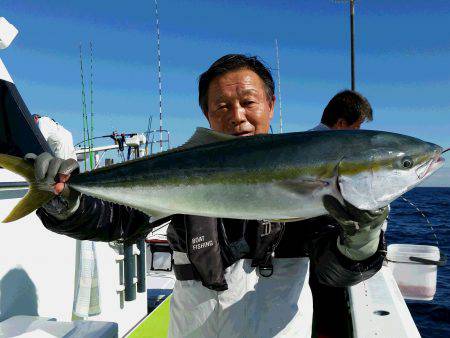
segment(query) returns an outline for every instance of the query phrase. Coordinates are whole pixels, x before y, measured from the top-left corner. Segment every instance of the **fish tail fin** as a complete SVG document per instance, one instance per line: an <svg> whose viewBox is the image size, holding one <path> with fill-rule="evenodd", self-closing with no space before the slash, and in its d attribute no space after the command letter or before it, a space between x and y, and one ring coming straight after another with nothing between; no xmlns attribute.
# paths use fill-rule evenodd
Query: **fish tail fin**
<svg viewBox="0 0 450 338"><path fill-rule="evenodd" d="M4 154L0 154L0 166L23 177L30 185L28 192L20 201L3 221L3 223L11 222L19 219L29 214L51 200L54 196L54 194L48 191L40 190L35 182L34 167L31 163L21 158Z"/></svg>

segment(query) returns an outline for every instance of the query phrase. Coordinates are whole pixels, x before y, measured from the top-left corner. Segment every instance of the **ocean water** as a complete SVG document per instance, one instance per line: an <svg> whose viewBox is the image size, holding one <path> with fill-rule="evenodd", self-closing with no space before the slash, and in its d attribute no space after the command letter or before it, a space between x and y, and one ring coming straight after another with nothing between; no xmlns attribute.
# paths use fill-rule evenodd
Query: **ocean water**
<svg viewBox="0 0 450 338"><path fill-rule="evenodd" d="M423 337L450 337L450 261L446 266L438 268L437 291L433 301L426 302L418 301L406 301L418 328ZM428 218L433 226L440 245L440 250L450 258L450 188L415 188L403 196L416 205ZM433 233L426 221L411 205L399 198L391 206L391 210L388 229L386 235L387 243L401 243L414 244L437 245Z"/></svg>

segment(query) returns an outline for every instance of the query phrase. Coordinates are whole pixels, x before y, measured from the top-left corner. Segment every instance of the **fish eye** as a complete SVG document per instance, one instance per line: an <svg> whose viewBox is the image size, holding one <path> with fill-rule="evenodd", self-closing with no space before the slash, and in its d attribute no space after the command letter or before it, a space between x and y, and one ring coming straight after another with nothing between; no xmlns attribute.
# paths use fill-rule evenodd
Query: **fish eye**
<svg viewBox="0 0 450 338"><path fill-rule="evenodd" d="M414 163L413 162L412 158L407 156L405 157L403 157L401 161L402 167L406 169L412 168Z"/></svg>

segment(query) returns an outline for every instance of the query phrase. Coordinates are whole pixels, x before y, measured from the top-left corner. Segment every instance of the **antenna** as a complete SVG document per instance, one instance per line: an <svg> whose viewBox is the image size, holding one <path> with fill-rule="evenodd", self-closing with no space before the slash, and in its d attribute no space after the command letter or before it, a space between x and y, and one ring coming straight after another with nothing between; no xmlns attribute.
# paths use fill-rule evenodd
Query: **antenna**
<svg viewBox="0 0 450 338"><path fill-rule="evenodd" d="M157 0L155 0L155 13L156 19L157 41L157 45L158 67L158 73L159 95L159 107L160 123L159 130L160 142L159 140L160 147L160 151L162 151L163 147L163 142L162 135L163 131L162 126L163 128L162 115L163 112L162 107L162 85L161 64L160 42L159 16L158 11L158 4Z"/></svg>
<svg viewBox="0 0 450 338"><path fill-rule="evenodd" d="M93 149L94 123L93 102L93 44L91 40L90 45L90 122L91 124L89 145L90 151L90 164L91 170L94 169L95 164L94 163L94 157L92 149Z"/></svg>
<svg viewBox="0 0 450 338"><path fill-rule="evenodd" d="M278 92L279 112L279 125L280 133L284 132L283 131L282 111L281 89L280 67L279 56L279 52L278 43L277 39L275 39L276 53L277 70L278 84Z"/></svg>
<svg viewBox="0 0 450 338"><path fill-rule="evenodd" d="M349 1L350 9L350 43L351 65L351 89L355 91L355 55L354 34L354 13L355 15L354 6L354 0L348 0ZM334 3L339 3L346 2L347 0L335 0Z"/></svg>
<svg viewBox="0 0 450 338"><path fill-rule="evenodd" d="M350 0L350 27L351 33L350 31L351 37L351 89L355 91L355 62L354 64L355 59L354 40L354 0Z"/></svg>

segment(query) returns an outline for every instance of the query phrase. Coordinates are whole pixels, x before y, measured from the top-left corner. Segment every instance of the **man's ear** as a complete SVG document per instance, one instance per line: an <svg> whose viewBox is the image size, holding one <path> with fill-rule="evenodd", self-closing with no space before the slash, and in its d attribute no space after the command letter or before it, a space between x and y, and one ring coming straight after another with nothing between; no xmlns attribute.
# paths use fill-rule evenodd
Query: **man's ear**
<svg viewBox="0 0 450 338"><path fill-rule="evenodd" d="M207 120L210 127L211 127L211 125L209 117L209 113L204 111L203 110L204 115Z"/></svg>
<svg viewBox="0 0 450 338"><path fill-rule="evenodd" d="M273 95L271 102L269 100L269 104L270 110L269 115L270 119L272 119L274 114L274 110L276 99L276 97L277 96Z"/></svg>

